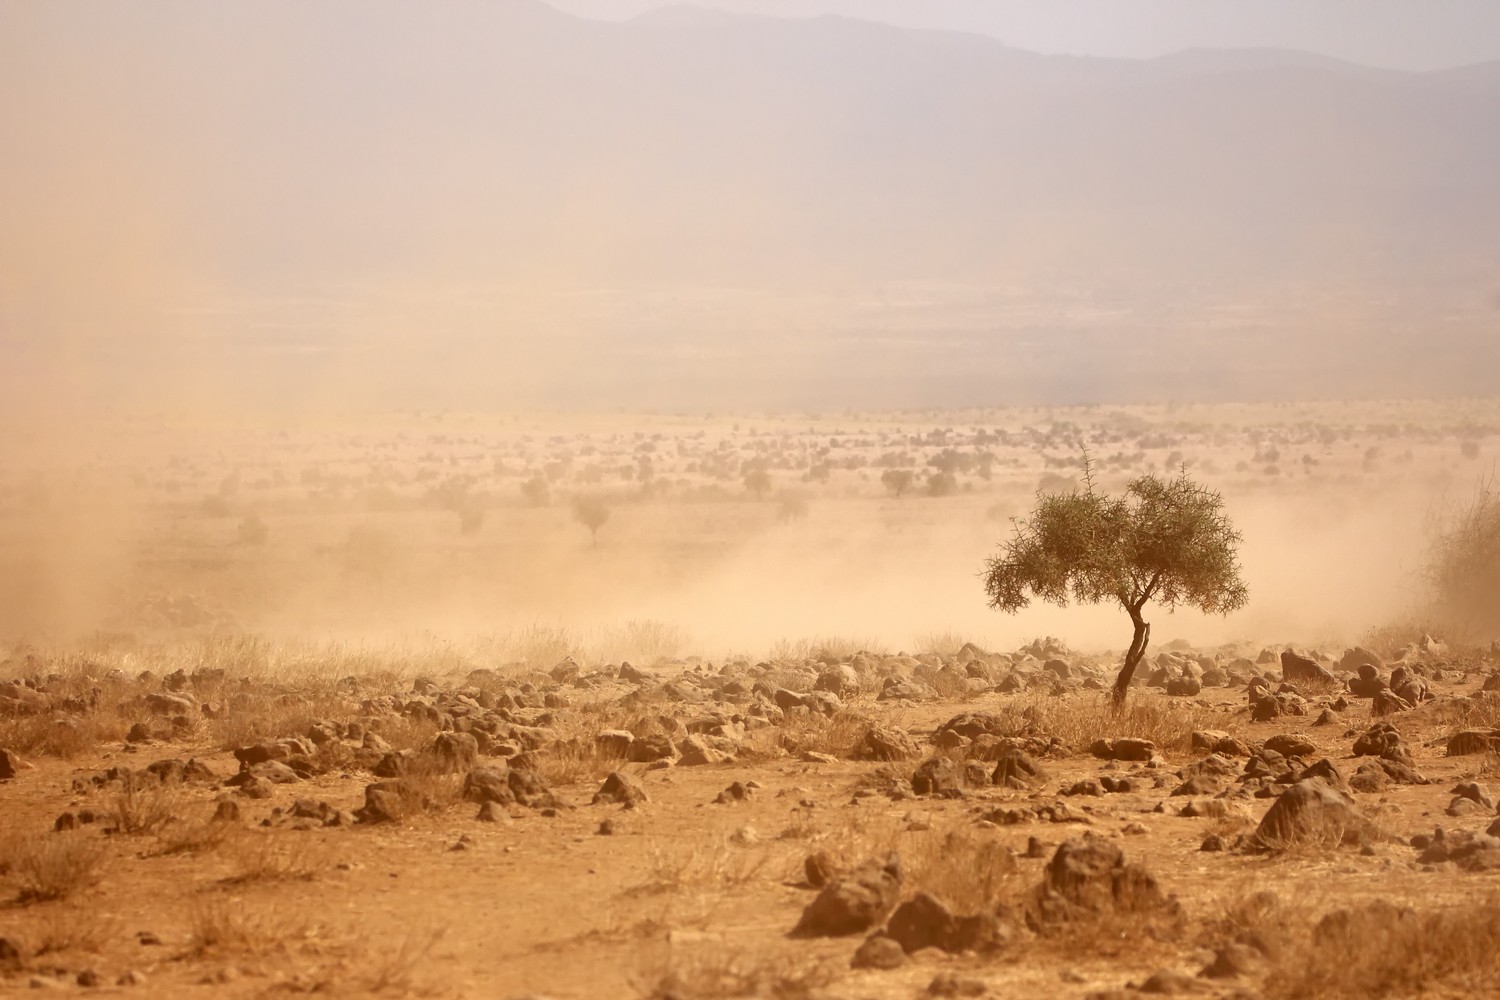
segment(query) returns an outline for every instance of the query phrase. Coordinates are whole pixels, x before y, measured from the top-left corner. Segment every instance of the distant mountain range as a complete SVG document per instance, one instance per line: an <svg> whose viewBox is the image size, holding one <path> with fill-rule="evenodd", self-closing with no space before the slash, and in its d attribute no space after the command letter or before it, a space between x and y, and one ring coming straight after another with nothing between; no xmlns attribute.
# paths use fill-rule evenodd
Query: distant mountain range
<svg viewBox="0 0 1500 1000"><path fill-rule="evenodd" d="M353 384L429 400L438 386L481 402L496 394L555 401L572 387L607 405L631 405L644 385L663 406L726 401L791 405L1116 398L1197 393L1493 391L1500 317L1500 62L1435 73L1383 72L1297 52L1195 51L1150 61L1038 56L977 36L905 30L837 18L791 21L674 8L619 24L577 19L530 0L86 4L60 0L0 7L0 216L0 330L17 356L56 366L59 340L186 370L211 363L222 378L253 370L262 387L341 372Z"/></svg>

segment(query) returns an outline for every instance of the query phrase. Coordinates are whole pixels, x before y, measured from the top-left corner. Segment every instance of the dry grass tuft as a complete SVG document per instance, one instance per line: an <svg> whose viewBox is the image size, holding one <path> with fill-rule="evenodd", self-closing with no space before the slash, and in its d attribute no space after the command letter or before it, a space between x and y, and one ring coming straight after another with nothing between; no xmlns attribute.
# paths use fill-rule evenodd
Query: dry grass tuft
<svg viewBox="0 0 1500 1000"><path fill-rule="evenodd" d="M773 859L769 850L752 850L731 843L727 836L719 835L657 842L649 846L646 862L648 873L644 882L627 891L627 895L638 896L676 893L689 889L734 889L764 878Z"/></svg>
<svg viewBox="0 0 1500 1000"><path fill-rule="evenodd" d="M829 962L762 955L750 955L725 948L684 953L677 951L655 961L657 968L644 976L645 988L640 992L652 1000L707 1000L753 997L775 1000L808 1000L837 980L838 974Z"/></svg>
<svg viewBox="0 0 1500 1000"><path fill-rule="evenodd" d="M992 833L965 824L945 828L910 832L899 839L898 844L905 872L904 892L911 893L925 891L944 901L958 913L967 914L991 911L1000 903L1019 894L1018 868L1013 852Z"/></svg>
<svg viewBox="0 0 1500 1000"><path fill-rule="evenodd" d="M362 971L354 985L354 991L360 994L376 994L391 993L407 995L417 990L420 970L427 961L432 951L446 934L446 927L408 933L394 950L383 948L373 952L362 966Z"/></svg>
<svg viewBox="0 0 1500 1000"><path fill-rule="evenodd" d="M98 954L118 930L113 923L102 918L89 907L57 907L35 915L28 923L27 938L33 957L71 953Z"/></svg>
<svg viewBox="0 0 1500 1000"><path fill-rule="evenodd" d="M843 759L848 759L862 742L871 725L871 719L860 711L845 709L830 716L800 710L789 714L782 726L760 730L781 749L793 754L809 751L828 754Z"/></svg>
<svg viewBox="0 0 1500 1000"><path fill-rule="evenodd" d="M108 820L114 832L126 835L157 834L176 822L184 804L184 798L179 788L162 785L149 780L127 780L111 802L107 810Z"/></svg>
<svg viewBox="0 0 1500 1000"><path fill-rule="evenodd" d="M1186 752L1190 750L1192 731L1221 727L1226 719L1192 701L1133 691L1123 709L1115 710L1107 695L1091 695L1060 699L1021 700L1004 705L998 714L1014 717L1013 731L1003 735L1042 735L1058 737L1074 753L1085 753L1097 740L1125 737L1145 738L1152 741L1164 752Z"/></svg>
<svg viewBox="0 0 1500 1000"><path fill-rule="evenodd" d="M8 841L3 852L4 864L0 870L16 888L21 903L64 899L98 883L106 849L96 838L83 833L64 834L35 834L15 836Z"/></svg>
<svg viewBox="0 0 1500 1000"><path fill-rule="evenodd" d="M232 884L263 882L309 881L328 869L330 864L330 853L327 846L317 834L309 831L289 831L271 832L240 830L223 841L223 847L235 871L226 881Z"/></svg>
<svg viewBox="0 0 1500 1000"><path fill-rule="evenodd" d="M1310 926L1303 920L1297 940L1276 957L1263 986L1263 994L1272 1000L1317 997L1332 1000L1359 1000L1380 997L1496 995L1500 988L1500 899L1493 897L1440 909L1413 910L1380 900L1358 908L1331 911Z"/></svg>
<svg viewBox="0 0 1500 1000"><path fill-rule="evenodd" d="M195 958L210 954L238 954L261 955L284 952L292 941L305 938L310 934L309 926L297 916L269 909L253 909L240 900L201 900L189 914L189 955Z"/></svg>

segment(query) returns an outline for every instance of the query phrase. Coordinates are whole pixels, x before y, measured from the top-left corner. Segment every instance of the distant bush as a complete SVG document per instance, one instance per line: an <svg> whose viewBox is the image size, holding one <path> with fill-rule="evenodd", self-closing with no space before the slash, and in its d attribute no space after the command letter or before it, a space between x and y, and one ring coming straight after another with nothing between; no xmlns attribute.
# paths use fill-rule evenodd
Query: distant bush
<svg viewBox="0 0 1500 1000"><path fill-rule="evenodd" d="M1478 458L1480 451L1480 444L1477 440L1471 439L1467 439L1461 442L1460 448L1461 454L1464 458L1472 460Z"/></svg>
<svg viewBox="0 0 1500 1000"><path fill-rule="evenodd" d="M953 475L945 472L939 472L929 476L926 482L927 495L934 497L944 497L949 496L957 492L958 486L957 481Z"/></svg>
<svg viewBox="0 0 1500 1000"><path fill-rule="evenodd" d="M595 496L580 496L573 500L573 518L590 531L593 544L597 545L597 532L609 519L610 509L602 498Z"/></svg>
<svg viewBox="0 0 1500 1000"><path fill-rule="evenodd" d="M909 469L888 468L881 474L881 483L893 496L900 497L913 483L915 476L913 471Z"/></svg>

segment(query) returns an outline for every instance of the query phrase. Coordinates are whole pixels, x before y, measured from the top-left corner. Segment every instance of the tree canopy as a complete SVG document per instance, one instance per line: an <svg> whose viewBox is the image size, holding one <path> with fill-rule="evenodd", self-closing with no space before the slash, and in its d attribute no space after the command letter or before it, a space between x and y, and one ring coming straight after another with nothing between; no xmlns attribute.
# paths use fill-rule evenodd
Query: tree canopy
<svg viewBox="0 0 1500 1000"><path fill-rule="evenodd" d="M1091 470L1087 470L1085 488L1064 494L1039 494L1029 519L1015 522L1015 533L998 555L988 560L984 580L991 607L1013 613L1027 606L1033 597L1052 604L1117 602L1129 613L1137 631L1116 687L1116 701L1122 701L1134 668L1144 654L1150 629L1141 612L1150 601L1171 610L1184 605L1214 614L1227 614L1244 606L1249 593L1240 575L1237 553L1242 537L1225 515L1221 496L1190 479L1184 471L1171 480L1148 474L1131 481L1122 496L1110 496L1095 489Z"/></svg>

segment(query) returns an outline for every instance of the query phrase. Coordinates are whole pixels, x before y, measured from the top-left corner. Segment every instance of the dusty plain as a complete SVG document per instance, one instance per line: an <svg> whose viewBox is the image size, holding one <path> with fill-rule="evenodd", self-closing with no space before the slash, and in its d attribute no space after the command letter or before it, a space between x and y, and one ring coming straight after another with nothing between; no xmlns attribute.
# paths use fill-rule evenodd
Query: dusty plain
<svg viewBox="0 0 1500 1000"><path fill-rule="evenodd" d="M1500 773L1500 662L1487 635L1434 618L1420 573L1430 524L1494 470L1500 403L1466 400L722 417L399 415L266 421L138 419L48 435L46 451L13 444L0 498L0 988L172 996L415 995L470 997L1100 997L1150 992L1225 997L1480 996L1500 991L1494 784ZM1220 492L1241 531L1250 607L1227 619L1154 611L1155 640L1122 714L1105 700L1130 628L1118 608L1034 608L1010 617L986 609L978 572L1038 491L1076 488L1086 447L1101 489L1181 468ZM1287 789L1317 786L1328 793L1275 832L1262 822Z"/></svg>

